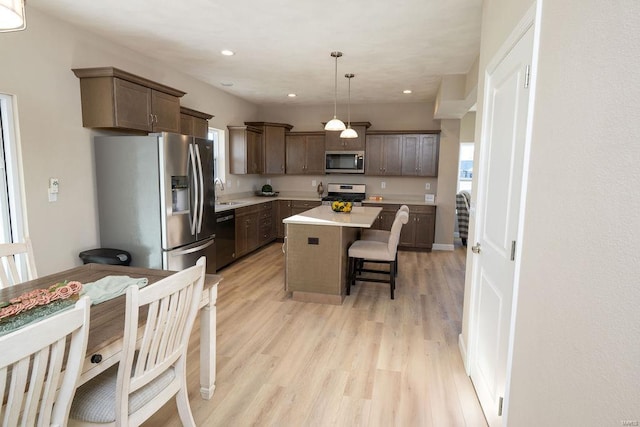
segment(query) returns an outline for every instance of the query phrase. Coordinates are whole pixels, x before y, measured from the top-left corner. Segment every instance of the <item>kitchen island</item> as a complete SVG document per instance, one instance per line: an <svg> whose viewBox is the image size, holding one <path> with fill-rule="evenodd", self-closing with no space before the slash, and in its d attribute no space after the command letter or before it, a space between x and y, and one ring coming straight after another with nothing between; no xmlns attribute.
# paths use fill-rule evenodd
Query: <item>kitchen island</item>
<svg viewBox="0 0 640 427"><path fill-rule="evenodd" d="M335 304L341 304L345 296L347 281L348 247L357 239L362 228L370 228L382 210L380 207L354 207L350 213L334 213L330 206L319 206L302 213L283 219L286 228L285 249L286 256L285 267L285 290L291 293L293 300Z"/></svg>

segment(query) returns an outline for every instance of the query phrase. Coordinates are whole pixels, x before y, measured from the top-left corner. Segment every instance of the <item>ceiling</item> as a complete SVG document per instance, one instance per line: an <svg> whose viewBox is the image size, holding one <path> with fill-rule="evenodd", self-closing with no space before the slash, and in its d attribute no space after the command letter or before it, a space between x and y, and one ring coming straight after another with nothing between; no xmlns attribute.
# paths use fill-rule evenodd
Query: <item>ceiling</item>
<svg viewBox="0 0 640 427"><path fill-rule="evenodd" d="M342 51L344 55L338 61L338 100L345 103L347 98L347 73L356 74L351 83L351 103L361 103L434 101L442 75L467 73L479 53L482 0L402 0L375 2L368 0L235 0L190 0L157 2L150 0L81 1L75 0L28 0L28 5L132 49L175 65L185 73L225 91L259 105L274 104L308 105L333 103L335 61L330 55L332 51ZM220 55L222 48L236 52L233 56ZM297 98L287 97L288 93L297 93ZM401 93L406 89L413 90L409 95Z"/></svg>

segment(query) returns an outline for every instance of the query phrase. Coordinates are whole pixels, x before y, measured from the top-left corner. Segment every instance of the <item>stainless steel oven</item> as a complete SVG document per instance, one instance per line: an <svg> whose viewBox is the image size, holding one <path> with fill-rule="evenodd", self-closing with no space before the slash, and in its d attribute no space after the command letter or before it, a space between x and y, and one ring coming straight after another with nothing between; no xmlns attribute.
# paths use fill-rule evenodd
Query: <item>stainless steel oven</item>
<svg viewBox="0 0 640 427"><path fill-rule="evenodd" d="M325 173L364 173L364 151L326 151L325 156Z"/></svg>

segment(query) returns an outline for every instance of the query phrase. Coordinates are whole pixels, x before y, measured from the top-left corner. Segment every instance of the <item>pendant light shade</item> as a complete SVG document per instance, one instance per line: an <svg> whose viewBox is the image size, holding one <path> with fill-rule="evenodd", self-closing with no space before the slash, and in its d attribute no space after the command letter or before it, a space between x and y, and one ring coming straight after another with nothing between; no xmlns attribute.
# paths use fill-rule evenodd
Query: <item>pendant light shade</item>
<svg viewBox="0 0 640 427"><path fill-rule="evenodd" d="M26 27L26 22L24 4L24 0L0 0L0 32L4 32L24 30Z"/></svg>
<svg viewBox="0 0 640 427"><path fill-rule="evenodd" d="M357 138L358 136L357 132L351 128L350 123L350 85L351 79L356 75L352 74L345 74L345 77L349 80L348 91L348 124L346 129L341 132L340 138L346 139L350 139Z"/></svg>
<svg viewBox="0 0 640 427"><path fill-rule="evenodd" d="M334 88L334 114L333 119L327 122L324 129L328 131L342 131L346 129L345 124L341 120L337 119L337 62L338 58L342 56L342 52L336 51L331 53L331 56L335 58Z"/></svg>

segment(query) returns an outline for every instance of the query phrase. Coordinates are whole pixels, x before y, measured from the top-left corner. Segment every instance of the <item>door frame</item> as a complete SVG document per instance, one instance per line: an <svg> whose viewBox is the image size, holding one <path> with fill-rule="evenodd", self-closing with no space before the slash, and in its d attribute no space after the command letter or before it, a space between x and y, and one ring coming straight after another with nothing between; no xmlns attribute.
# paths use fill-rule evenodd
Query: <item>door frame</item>
<svg viewBox="0 0 640 427"><path fill-rule="evenodd" d="M489 78L514 47L532 27L534 32L530 76L530 90L528 106L523 162L520 204L518 215L518 224L516 254L514 272L511 316L509 323L506 375L503 407L502 424L506 425L508 418L511 369L513 358L514 325L517 317L519 284L521 265L521 251L523 240L523 231L525 220L529 165L536 90L536 73L538 66L538 57L540 34L540 23L542 4L543 0L536 0L524 15L488 63L483 76L485 82L480 143L476 148L478 154L476 163L480 168L487 153L487 132L488 118L486 114L489 101L487 94L488 88L486 84ZM469 236L467 256L467 263L471 263L471 270L469 308L469 329L467 339L467 351L463 352L464 364L468 375L477 351L475 343L475 337L477 333L477 325L472 322L476 319L476 307L479 300L477 279L479 266L470 248L480 238L478 227L473 226L473 236ZM485 203L478 189L485 185L485 173L478 170L474 194L477 198L471 210L474 224L483 222L482 211L476 207Z"/></svg>

